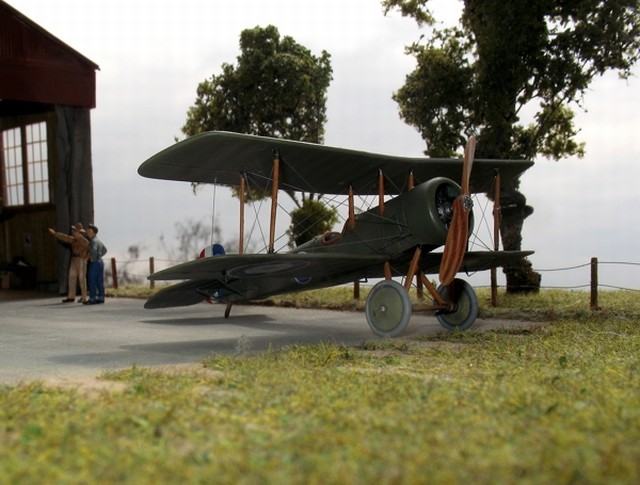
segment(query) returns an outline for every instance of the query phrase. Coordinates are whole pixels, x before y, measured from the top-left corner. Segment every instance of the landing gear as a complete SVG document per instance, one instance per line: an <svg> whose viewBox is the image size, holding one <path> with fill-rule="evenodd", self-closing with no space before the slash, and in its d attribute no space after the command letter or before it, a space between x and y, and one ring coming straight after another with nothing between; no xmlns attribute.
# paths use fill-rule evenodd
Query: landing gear
<svg viewBox="0 0 640 485"><path fill-rule="evenodd" d="M455 278L449 286L440 286L437 291L445 301L452 300L454 303L451 310L442 310L437 312L436 316L440 324L448 330L466 330L473 324L477 317L479 312L479 307L477 297L473 289L470 284L463 280ZM454 292L453 296L448 294L450 290Z"/></svg>
<svg viewBox="0 0 640 485"><path fill-rule="evenodd" d="M412 311L412 304L408 293L404 286L393 280L383 280L376 284L369 294L366 301L365 310L367 321L372 331L378 336L390 338L396 337L403 333L408 325ZM441 326L450 331L457 330L467 330L475 321L479 312L479 306L476 294L471 285L465 281L455 278L450 285L438 287L437 291L431 283L429 289L433 291L432 295L438 296L433 306L422 310L431 311L436 311L436 317Z"/></svg>
<svg viewBox="0 0 640 485"><path fill-rule="evenodd" d="M400 335L406 328L409 322L412 310L412 306L410 298L407 292L403 286L394 280L383 280L376 284L367 297L365 308L365 312L368 323L372 331L378 336L391 338Z"/></svg>

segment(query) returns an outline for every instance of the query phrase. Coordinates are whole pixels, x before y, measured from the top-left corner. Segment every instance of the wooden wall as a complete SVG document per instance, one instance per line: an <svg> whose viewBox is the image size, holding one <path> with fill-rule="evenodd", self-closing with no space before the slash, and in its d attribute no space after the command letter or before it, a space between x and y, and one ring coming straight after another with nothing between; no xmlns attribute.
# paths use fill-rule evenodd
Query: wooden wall
<svg viewBox="0 0 640 485"><path fill-rule="evenodd" d="M64 294L67 289L67 277L70 254L69 247L58 242L47 232L50 226L61 232L70 233L71 224L82 222L85 226L94 220L90 122L89 109L55 106L45 112L23 116L5 116L0 119L0 131L21 122L29 123L44 119L47 123L47 142L50 203L9 207L0 207L0 261L10 263L19 257L30 267L37 268L36 280L26 285L48 290L56 290ZM25 287L25 282L15 274L11 278L11 286ZM31 272L24 271L25 277L31 278Z"/></svg>

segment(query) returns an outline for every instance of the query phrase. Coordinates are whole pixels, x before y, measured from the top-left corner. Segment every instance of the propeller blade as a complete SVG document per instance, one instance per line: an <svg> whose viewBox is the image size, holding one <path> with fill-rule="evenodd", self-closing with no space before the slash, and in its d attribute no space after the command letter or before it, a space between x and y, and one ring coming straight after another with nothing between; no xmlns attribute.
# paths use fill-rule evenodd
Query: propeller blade
<svg viewBox="0 0 640 485"><path fill-rule="evenodd" d="M452 282L461 266L466 250L469 228L469 213L472 206L471 199L469 198L470 190L470 179L475 151L476 140L473 136L469 138L465 149L462 178L462 193L453 201L453 217L448 232L440 267L439 275L441 284L448 285Z"/></svg>
<svg viewBox="0 0 640 485"><path fill-rule="evenodd" d="M448 285L452 282L460 267L465 254L468 236L468 210L465 210L463 196L460 196L453 201L453 218L449 228L439 271L440 282L444 285Z"/></svg>

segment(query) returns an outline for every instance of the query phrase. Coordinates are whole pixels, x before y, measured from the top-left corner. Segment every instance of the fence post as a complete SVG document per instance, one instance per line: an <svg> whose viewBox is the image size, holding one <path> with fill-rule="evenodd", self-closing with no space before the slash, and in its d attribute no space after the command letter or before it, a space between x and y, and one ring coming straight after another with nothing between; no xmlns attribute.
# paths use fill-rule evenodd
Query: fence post
<svg viewBox="0 0 640 485"><path fill-rule="evenodd" d="M149 259L149 274L152 275L154 274L154 258L152 255ZM155 285L155 282L152 278L150 281L150 288L153 289L154 289Z"/></svg>
<svg viewBox="0 0 640 485"><path fill-rule="evenodd" d="M360 298L360 282L361 281L357 280L355 282L354 280L353 292L353 296L354 300L359 300Z"/></svg>
<svg viewBox="0 0 640 485"><path fill-rule="evenodd" d="M118 289L118 281L117 272L116 261L115 257L111 257L111 267L112 273L113 287L114 289Z"/></svg>
<svg viewBox="0 0 640 485"><path fill-rule="evenodd" d="M591 281L590 285L591 289L591 295L590 304L591 310L598 310L598 259L594 257L591 260Z"/></svg>

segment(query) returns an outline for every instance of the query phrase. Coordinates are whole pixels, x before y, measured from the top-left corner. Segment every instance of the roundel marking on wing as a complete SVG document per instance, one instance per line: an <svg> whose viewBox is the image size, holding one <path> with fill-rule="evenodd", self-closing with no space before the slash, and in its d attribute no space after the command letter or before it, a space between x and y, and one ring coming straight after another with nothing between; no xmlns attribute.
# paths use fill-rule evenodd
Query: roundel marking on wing
<svg viewBox="0 0 640 485"><path fill-rule="evenodd" d="M269 262L243 265L229 270L227 274L232 277L237 278L259 277L264 276L295 272L309 266L310 262L308 261L283 261L281 262Z"/></svg>

